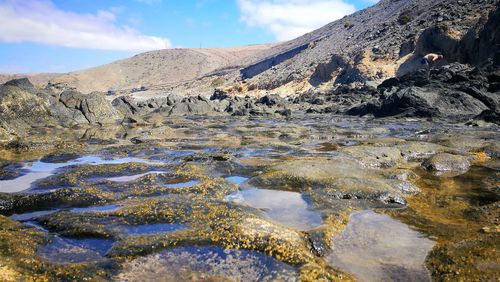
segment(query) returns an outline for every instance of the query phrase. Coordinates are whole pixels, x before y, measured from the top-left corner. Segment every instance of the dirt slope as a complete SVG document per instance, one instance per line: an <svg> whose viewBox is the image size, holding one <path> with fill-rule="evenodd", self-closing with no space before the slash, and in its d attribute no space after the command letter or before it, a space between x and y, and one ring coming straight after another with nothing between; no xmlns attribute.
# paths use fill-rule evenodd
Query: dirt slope
<svg viewBox="0 0 500 282"><path fill-rule="evenodd" d="M146 86L168 84L176 82L192 80L215 70L229 68L236 68L241 65L245 58L267 49L274 45L252 45L233 48L207 49L168 49L148 52L139 54L131 58L92 68L65 74L51 80L51 83L68 86L84 93L95 91L106 91L111 88L119 90L132 88L141 85Z"/></svg>

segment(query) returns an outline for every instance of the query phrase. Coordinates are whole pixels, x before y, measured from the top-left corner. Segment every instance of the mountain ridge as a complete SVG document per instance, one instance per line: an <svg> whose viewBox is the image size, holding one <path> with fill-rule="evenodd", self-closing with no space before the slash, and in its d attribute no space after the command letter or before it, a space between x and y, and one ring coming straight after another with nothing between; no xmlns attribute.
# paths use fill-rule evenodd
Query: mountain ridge
<svg viewBox="0 0 500 282"><path fill-rule="evenodd" d="M86 93L97 91L104 92L110 89L118 90L127 95L131 89L143 85L152 89L146 93L135 94L148 97L163 96L172 93L187 96L202 94L209 97L217 88L234 95L254 95L259 96L274 93L285 96L312 91L327 91L339 84L361 83L375 86L390 77L401 76L420 68L419 57L428 52L440 52L446 56L442 64L453 62L478 63L464 58L471 55L456 49L469 46L476 35L473 31L483 24L496 4L494 0L383 0L373 6L356 12L292 40L278 43L218 49L168 49L143 53L105 65L60 75L48 79L49 85L64 89L73 89ZM469 43L463 41L468 35Z"/></svg>

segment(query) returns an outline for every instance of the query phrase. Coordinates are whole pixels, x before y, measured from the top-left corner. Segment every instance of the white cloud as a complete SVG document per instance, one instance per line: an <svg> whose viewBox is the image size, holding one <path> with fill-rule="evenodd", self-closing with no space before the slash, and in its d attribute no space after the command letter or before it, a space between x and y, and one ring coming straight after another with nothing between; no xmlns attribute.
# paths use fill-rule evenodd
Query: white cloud
<svg viewBox="0 0 500 282"><path fill-rule="evenodd" d="M238 4L240 11L242 20L250 27L260 27L266 29L275 35L277 40L286 40L295 38L351 13L355 12L355 7L340 0L238 0Z"/></svg>
<svg viewBox="0 0 500 282"><path fill-rule="evenodd" d="M144 35L130 27L117 25L116 14L110 11L99 11L94 14L82 14L62 10L58 8L49 0L27 0L21 1L7 0L0 2L0 42L31 42L75 48L128 51L141 51L170 48L172 43L166 38Z"/></svg>

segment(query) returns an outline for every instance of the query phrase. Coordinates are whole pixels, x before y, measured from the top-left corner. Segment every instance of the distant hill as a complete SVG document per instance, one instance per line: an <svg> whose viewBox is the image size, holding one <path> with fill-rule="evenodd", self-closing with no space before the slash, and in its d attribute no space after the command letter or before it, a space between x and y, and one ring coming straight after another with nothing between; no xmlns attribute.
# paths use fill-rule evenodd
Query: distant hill
<svg viewBox="0 0 500 282"><path fill-rule="evenodd" d="M270 45L253 45L233 48L207 49L169 49L147 52L122 60L105 65L61 75L51 80L52 84L59 84L74 88L85 93L95 91L106 91L111 88L116 89L130 89L139 85L146 86L172 83L192 80L218 69L237 68L245 63L245 59L274 46Z"/></svg>
<svg viewBox="0 0 500 282"><path fill-rule="evenodd" d="M13 79L28 77L33 84L37 85L42 86L48 83L48 81L61 75L62 74L56 73L32 73L28 74L0 74L0 84L2 84Z"/></svg>

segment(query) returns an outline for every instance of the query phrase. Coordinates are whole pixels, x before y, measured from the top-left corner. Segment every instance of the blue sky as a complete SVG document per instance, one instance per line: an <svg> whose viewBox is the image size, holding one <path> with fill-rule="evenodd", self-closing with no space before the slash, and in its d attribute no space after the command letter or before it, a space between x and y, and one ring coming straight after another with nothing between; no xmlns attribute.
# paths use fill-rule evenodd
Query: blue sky
<svg viewBox="0 0 500 282"><path fill-rule="evenodd" d="M272 42L291 39L321 26L345 15L373 4L377 0L178 0L130 0L126 1L108 0L93 1L83 0L0 0L0 73L55 72L65 72L94 66L107 63L145 51L166 48L174 48L225 47Z"/></svg>

